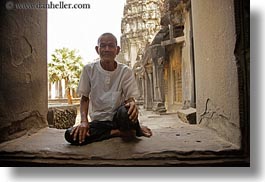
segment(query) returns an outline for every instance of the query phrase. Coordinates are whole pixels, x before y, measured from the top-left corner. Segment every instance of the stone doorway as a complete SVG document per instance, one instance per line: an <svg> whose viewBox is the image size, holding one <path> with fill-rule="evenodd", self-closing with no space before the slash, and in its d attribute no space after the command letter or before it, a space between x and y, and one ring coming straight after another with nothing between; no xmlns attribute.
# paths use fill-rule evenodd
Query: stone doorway
<svg viewBox="0 0 265 182"><path fill-rule="evenodd" d="M164 68L164 76L166 87L165 86L166 98L165 96L166 103L165 101L166 108L168 112L177 112L177 110L181 109L182 105L182 65L181 46L177 44L172 44L174 45L167 46L166 49L167 50L166 54L169 55L165 65Z"/></svg>

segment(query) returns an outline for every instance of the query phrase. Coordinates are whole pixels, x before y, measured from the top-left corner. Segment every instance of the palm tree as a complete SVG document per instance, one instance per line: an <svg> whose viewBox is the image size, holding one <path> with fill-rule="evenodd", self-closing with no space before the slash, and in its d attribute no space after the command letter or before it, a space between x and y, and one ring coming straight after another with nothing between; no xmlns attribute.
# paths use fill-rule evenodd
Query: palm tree
<svg viewBox="0 0 265 182"><path fill-rule="evenodd" d="M57 81L59 81L63 79L65 80L66 91L68 100L68 104L72 104L72 98L70 90L72 89L76 89L78 84L83 65L81 56L77 55L76 56L77 52L76 50L71 50L67 48L64 48L60 49L55 49L55 52L50 56L52 56L52 60L48 63L48 76L49 81L53 83Z"/></svg>

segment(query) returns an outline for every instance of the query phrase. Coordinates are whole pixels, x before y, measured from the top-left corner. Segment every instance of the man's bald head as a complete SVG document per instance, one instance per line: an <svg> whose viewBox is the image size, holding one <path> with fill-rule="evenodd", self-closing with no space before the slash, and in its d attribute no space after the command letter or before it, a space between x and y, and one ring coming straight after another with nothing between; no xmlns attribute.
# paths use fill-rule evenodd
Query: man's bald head
<svg viewBox="0 0 265 182"><path fill-rule="evenodd" d="M104 33L98 38L98 42L97 42L99 46L101 38L104 36L112 36L115 40L116 46L117 44L117 38L111 33Z"/></svg>

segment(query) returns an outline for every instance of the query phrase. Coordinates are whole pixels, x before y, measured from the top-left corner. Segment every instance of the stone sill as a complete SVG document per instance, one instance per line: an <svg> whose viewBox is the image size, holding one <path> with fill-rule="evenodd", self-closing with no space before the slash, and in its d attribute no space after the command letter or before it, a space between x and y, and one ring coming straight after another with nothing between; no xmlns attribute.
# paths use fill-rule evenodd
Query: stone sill
<svg viewBox="0 0 265 182"><path fill-rule="evenodd" d="M153 137L149 138L138 138L133 141L125 142L120 138L113 138L105 141L97 142L83 146L74 146L67 144L63 137L65 130L46 128L31 136L24 136L20 138L0 144L0 160L1 166L249 166L249 160L239 153L239 148L236 146L219 138L213 133L207 130L198 127L192 134L186 129L184 134L180 132L176 134L175 130L168 128L153 130ZM201 136L199 140L198 135Z"/></svg>

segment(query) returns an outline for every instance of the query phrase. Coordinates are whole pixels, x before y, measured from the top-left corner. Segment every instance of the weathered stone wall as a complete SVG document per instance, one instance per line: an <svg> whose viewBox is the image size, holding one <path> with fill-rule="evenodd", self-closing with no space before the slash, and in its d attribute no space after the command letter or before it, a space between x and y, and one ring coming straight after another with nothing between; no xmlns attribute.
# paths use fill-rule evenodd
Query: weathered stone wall
<svg viewBox="0 0 265 182"><path fill-rule="evenodd" d="M240 129L239 106L238 77L236 59L234 53L236 44L234 12L234 0L224 0L201 0L199 1L191 1L192 5L192 11L194 40L195 66L197 98L196 100L197 106L197 122L201 125L215 130L218 134L234 144L240 145L241 136Z"/></svg>
<svg viewBox="0 0 265 182"><path fill-rule="evenodd" d="M0 66L1 75L0 80L0 133L1 133L0 142L19 137L25 134L29 134L43 127L47 126L46 116L48 108L47 100L47 33L47 14L46 10L26 9L28 10L15 9L7 10L11 7L10 5L6 7L5 1L1 1L1 31L0 35L1 43L0 53L1 57ZM17 0L7 1L16 4ZM37 2L46 3L46 0L42 0Z"/></svg>
<svg viewBox="0 0 265 182"><path fill-rule="evenodd" d="M192 43L191 37L192 35L190 23L190 16L191 16L189 11L185 11L184 15L183 15L185 20L184 25L184 30L183 30L185 38L185 42L182 47L182 104L184 109L193 106L194 108L194 96L193 79L192 60L192 55L191 57L192 51L192 47L191 43Z"/></svg>

